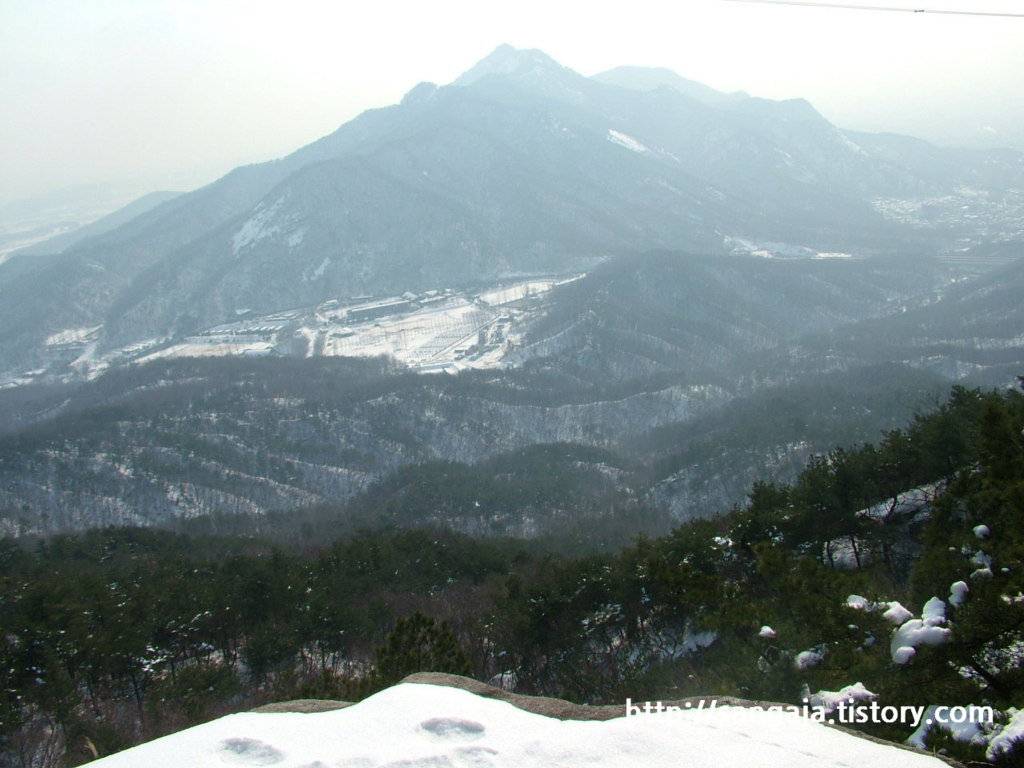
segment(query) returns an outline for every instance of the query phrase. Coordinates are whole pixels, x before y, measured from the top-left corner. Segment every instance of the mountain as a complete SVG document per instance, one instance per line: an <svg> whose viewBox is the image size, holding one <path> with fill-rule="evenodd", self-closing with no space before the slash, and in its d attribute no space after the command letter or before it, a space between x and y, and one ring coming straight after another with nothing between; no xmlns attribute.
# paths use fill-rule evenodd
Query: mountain
<svg viewBox="0 0 1024 768"><path fill-rule="evenodd" d="M889 316L914 303L926 301L948 281L948 271L935 260L891 257L866 259L802 259L778 260L736 255L698 256L666 252L614 260L596 269L584 279L556 288L547 315L535 325L517 355L523 360L539 356L592 381L620 381L670 371L711 378L749 373L755 352L788 348L788 344L813 333L825 333L871 318Z"/></svg>
<svg viewBox="0 0 1024 768"><path fill-rule="evenodd" d="M775 243L780 249L872 253L952 248L953 234L900 220L898 200L948 197L967 182L1024 186L1019 154L951 153L914 144L908 155L894 142L859 143L821 117L808 103L716 95L663 72L619 71L587 79L539 52L502 46L447 86L418 85L399 104L365 113L282 160L237 169L208 187L171 200L105 234L74 245L57 261L0 265L0 372L19 380L73 373L48 340L79 334L94 338L93 353L131 357L126 347L180 338L233 319L242 309L264 313L341 299L461 286L506 275L581 270L599 257L661 249L722 254L738 243ZM955 237L997 238L1016 221L1016 197L1005 198L998 227L984 216ZM918 160L925 151L947 158L944 167L926 173Z"/></svg>
<svg viewBox="0 0 1024 768"><path fill-rule="evenodd" d="M1010 382L1024 370L1024 347L1021 330L1024 326L1024 259L1019 258L974 279L953 284L925 305L913 311L902 312L884 322L874 321L851 327L827 343L810 339L806 347L814 354L830 356L834 359L859 360L865 362L901 362L918 368L931 369L950 379L998 382Z"/></svg>

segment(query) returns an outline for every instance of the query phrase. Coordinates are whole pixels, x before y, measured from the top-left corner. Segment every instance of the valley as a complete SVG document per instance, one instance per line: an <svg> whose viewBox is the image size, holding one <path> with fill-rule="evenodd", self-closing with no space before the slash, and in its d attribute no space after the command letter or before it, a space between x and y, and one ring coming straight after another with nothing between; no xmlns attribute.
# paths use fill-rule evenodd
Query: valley
<svg viewBox="0 0 1024 768"><path fill-rule="evenodd" d="M95 356L95 342L100 328L71 330L51 336L47 342L57 355L76 356L70 366L75 374L94 379L115 362L144 364L158 359L279 355L295 357L363 357L386 356L416 372L430 373L499 367L517 343L521 343L523 329L539 312L550 289L582 276L541 276L525 281L499 283L479 293L448 289L374 299L367 297L350 302L331 300L316 307L287 310L260 316L250 310L235 310L242 319L194 333L178 343L153 340ZM23 378L10 384L28 382Z"/></svg>
<svg viewBox="0 0 1024 768"><path fill-rule="evenodd" d="M385 487L399 499L402 473L433 462L451 462L472 476L488 477L490 462L508 461L537 485L547 470L526 460L532 450L603 451L599 459L573 460L565 470L582 495L513 502L509 493L451 504L455 488L402 514L405 524L435 524L537 537L565 524L578 525L597 510L623 529L715 515L745 498L754 480L793 478L813 453L877 437L940 396L949 381L995 385L1024 365L1019 337L1019 265L971 278L933 259L789 258L664 253L607 260L584 275L522 279L463 292L441 291L374 301L329 302L312 309L245 317L177 342L93 360L94 374L0 390L0 510L6 532L19 535L123 523L179 526L206 516L264 517L341 519L343 526L380 523L380 505L365 505ZM54 336L70 357L95 346L96 328ZM928 344L916 339L926 325Z"/></svg>

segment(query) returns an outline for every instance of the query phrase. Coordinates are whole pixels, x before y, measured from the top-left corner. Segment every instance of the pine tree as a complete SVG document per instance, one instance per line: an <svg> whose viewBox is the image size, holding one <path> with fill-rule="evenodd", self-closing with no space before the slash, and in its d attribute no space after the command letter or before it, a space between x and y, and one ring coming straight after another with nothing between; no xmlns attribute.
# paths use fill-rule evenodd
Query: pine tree
<svg viewBox="0 0 1024 768"><path fill-rule="evenodd" d="M467 675L472 671L469 659L459 646L457 639L446 620L440 624L433 618L418 611L410 616L399 619L383 645L376 649L375 675L378 689L393 685L414 672L428 671Z"/></svg>

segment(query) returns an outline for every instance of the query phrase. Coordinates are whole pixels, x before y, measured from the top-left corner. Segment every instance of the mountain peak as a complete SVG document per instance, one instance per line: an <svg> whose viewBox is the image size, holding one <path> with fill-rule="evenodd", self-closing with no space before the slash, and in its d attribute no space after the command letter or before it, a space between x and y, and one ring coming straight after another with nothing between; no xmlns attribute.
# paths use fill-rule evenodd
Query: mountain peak
<svg viewBox="0 0 1024 768"><path fill-rule="evenodd" d="M404 105L413 103L429 101L435 96L438 90L438 86L434 83L425 81L419 83L408 92L403 98L401 102Z"/></svg>
<svg viewBox="0 0 1024 768"><path fill-rule="evenodd" d="M516 77L532 77L558 74L571 71L561 65L549 56L538 49L518 49L508 44L502 44L451 83L458 86L468 86L489 75L508 75Z"/></svg>

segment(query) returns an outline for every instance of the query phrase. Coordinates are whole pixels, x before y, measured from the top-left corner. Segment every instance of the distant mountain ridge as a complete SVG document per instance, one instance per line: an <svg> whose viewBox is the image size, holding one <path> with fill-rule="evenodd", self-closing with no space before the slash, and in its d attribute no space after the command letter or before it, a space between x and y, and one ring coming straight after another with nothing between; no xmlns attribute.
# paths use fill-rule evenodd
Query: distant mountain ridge
<svg viewBox="0 0 1024 768"><path fill-rule="evenodd" d="M950 152L915 143L908 161L902 144L882 138L860 145L800 100L781 102L718 93L662 71L617 70L587 79L538 51L502 46L447 86L419 85L398 105L368 111L327 136L280 160L237 169L208 187L180 196L114 229L68 249L57 265L41 260L30 268L0 265L0 373L33 370L65 371L43 342L69 329L98 328L97 350L107 351L148 340L178 337L229 320L242 308L270 311L360 295L382 295L461 285L502 275L570 270L595 257L660 249L725 253L727 237L769 240L826 250L883 252L950 247L949 235L911 228L879 212L876 199L946 195L968 183L1024 186L1024 166L1017 155Z"/></svg>
<svg viewBox="0 0 1024 768"><path fill-rule="evenodd" d="M67 233L56 236L38 244L17 251L15 255L28 256L59 254L89 237L95 237L117 228L137 217L182 194L174 191L155 191L147 194L96 221L92 222Z"/></svg>
<svg viewBox="0 0 1024 768"><path fill-rule="evenodd" d="M687 79L669 69L631 66L621 66L593 75L591 79L599 82L640 91L653 91L663 87L667 87L687 96L709 104L722 104L752 98L745 92L724 93L701 83Z"/></svg>

